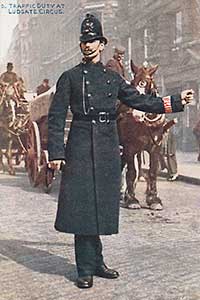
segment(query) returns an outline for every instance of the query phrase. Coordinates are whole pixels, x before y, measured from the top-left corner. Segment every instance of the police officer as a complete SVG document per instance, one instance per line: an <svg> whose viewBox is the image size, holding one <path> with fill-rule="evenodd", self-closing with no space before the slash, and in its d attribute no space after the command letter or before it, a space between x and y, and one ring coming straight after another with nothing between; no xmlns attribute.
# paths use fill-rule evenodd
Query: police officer
<svg viewBox="0 0 200 300"><path fill-rule="evenodd" d="M119 274L116 270L108 268L104 261L100 236L118 233L121 171L120 172L120 159L116 121L116 102L118 98L128 106L148 112L161 113L182 111L185 103L190 101L193 97L193 90L182 91L181 95L164 97L164 98L141 95L118 74L106 68L100 61L102 52L108 40L103 35L101 22L92 15L87 14L81 25L80 48L83 55L83 61L71 69L64 72L58 80L55 94L49 111L48 122L48 135L49 167L59 169L62 163L62 174L55 227L58 231L75 234L75 255L78 274L77 283L78 288L90 288L93 284L93 276L98 276L110 279L118 278ZM73 114L73 118L66 147L64 143L64 131L67 112L69 105Z"/></svg>

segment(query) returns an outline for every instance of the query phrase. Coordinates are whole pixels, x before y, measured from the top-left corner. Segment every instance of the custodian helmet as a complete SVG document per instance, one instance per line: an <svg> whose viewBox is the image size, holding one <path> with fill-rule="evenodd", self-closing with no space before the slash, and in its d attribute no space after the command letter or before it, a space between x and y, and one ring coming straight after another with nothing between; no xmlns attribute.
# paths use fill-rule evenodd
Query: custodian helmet
<svg viewBox="0 0 200 300"><path fill-rule="evenodd" d="M100 22L95 16L91 14L87 14L81 25L81 31L80 38L80 42L87 42L97 40L103 41L106 45L107 43L107 39L103 36L103 32L101 23Z"/></svg>

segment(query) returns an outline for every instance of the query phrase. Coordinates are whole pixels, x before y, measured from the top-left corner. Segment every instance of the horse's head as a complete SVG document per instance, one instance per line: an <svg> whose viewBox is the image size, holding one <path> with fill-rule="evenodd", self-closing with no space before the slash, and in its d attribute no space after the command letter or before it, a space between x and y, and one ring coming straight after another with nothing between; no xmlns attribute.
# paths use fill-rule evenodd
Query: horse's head
<svg viewBox="0 0 200 300"><path fill-rule="evenodd" d="M13 85L7 85L5 86L1 86L0 93L0 114L1 118L4 122L4 125L11 127L16 118L16 107L18 103L17 94Z"/></svg>
<svg viewBox="0 0 200 300"><path fill-rule="evenodd" d="M134 75L134 79L131 82L131 83L140 93L141 94L149 94L156 95L157 93L157 89L156 85L154 81L153 75L156 71L158 69L158 65L157 65L150 67L148 66L146 62L141 66L136 66L131 59L131 69Z"/></svg>

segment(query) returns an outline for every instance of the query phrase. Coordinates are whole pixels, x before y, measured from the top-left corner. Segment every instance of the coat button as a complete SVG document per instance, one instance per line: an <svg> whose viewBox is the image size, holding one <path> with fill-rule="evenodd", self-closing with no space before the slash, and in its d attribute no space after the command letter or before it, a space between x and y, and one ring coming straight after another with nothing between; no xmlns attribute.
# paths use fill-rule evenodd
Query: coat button
<svg viewBox="0 0 200 300"><path fill-rule="evenodd" d="M88 95L87 95L89 99L91 96L91 94L89 92Z"/></svg>
<svg viewBox="0 0 200 300"><path fill-rule="evenodd" d="M86 85L89 85L91 83L88 81L86 81Z"/></svg>
<svg viewBox="0 0 200 300"><path fill-rule="evenodd" d="M89 72L86 70L84 70L83 73L86 74Z"/></svg>
<svg viewBox="0 0 200 300"><path fill-rule="evenodd" d="M93 105L91 108L90 106L90 111L93 111L94 109Z"/></svg>
<svg viewBox="0 0 200 300"><path fill-rule="evenodd" d="M92 124L96 124L96 120L92 120Z"/></svg>
<svg viewBox="0 0 200 300"><path fill-rule="evenodd" d="M107 80L107 84L110 84L112 82L109 80Z"/></svg>
<svg viewBox="0 0 200 300"><path fill-rule="evenodd" d="M112 95L112 93L108 93L108 97L111 97Z"/></svg>
<svg viewBox="0 0 200 300"><path fill-rule="evenodd" d="M105 74L107 72L108 71L104 68L103 70Z"/></svg>

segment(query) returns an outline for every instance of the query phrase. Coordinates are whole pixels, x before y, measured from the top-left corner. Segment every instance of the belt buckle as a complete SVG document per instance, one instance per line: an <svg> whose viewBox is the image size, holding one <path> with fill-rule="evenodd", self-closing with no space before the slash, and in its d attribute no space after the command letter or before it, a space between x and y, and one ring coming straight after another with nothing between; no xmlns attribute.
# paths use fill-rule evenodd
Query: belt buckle
<svg viewBox="0 0 200 300"><path fill-rule="evenodd" d="M98 117L99 122L102 123L109 123L110 119L109 121L109 113L105 112L99 112Z"/></svg>

